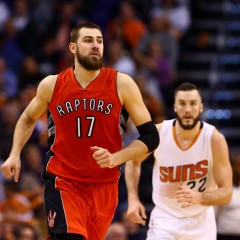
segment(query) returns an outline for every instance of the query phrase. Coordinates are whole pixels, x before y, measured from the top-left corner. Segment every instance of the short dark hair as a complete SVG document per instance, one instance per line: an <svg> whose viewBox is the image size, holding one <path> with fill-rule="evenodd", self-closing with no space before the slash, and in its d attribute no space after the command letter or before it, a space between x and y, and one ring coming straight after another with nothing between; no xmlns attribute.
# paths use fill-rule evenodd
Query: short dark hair
<svg viewBox="0 0 240 240"><path fill-rule="evenodd" d="M176 97L176 94L180 91L186 91L197 90L201 98L202 98L202 95L200 90L198 86L192 83L188 82L184 82L182 83L176 88L174 97Z"/></svg>
<svg viewBox="0 0 240 240"><path fill-rule="evenodd" d="M71 42L76 43L78 39L79 35L79 32L82 28L97 29L102 33L102 31L100 27L93 23L87 22L82 23L77 25L71 30L70 39Z"/></svg>

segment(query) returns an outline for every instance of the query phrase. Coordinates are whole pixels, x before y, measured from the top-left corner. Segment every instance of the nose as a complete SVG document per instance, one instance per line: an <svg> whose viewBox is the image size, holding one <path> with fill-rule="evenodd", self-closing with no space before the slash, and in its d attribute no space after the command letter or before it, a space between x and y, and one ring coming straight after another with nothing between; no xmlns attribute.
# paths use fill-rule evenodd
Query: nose
<svg viewBox="0 0 240 240"><path fill-rule="evenodd" d="M97 41L94 41L92 45L92 48L95 49L99 49L99 47Z"/></svg>
<svg viewBox="0 0 240 240"><path fill-rule="evenodd" d="M186 104L185 109L185 111L188 112L186 113L191 112L191 105L190 104Z"/></svg>

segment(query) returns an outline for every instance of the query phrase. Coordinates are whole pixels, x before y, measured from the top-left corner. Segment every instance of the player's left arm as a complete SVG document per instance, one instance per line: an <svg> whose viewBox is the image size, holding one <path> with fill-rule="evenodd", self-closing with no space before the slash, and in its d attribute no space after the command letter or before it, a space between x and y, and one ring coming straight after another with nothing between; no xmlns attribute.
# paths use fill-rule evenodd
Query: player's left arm
<svg viewBox="0 0 240 240"><path fill-rule="evenodd" d="M179 191L176 192L175 197L178 203L183 207L188 207L195 204L199 204L211 206L225 205L231 200L232 192L232 170L229 158L229 152L227 143L225 138L220 132L215 129L212 135L211 142L212 151L213 159L213 173L216 185L217 185L215 190L207 192L196 192L191 189L184 187L180 187Z"/></svg>
<svg viewBox="0 0 240 240"><path fill-rule="evenodd" d="M118 83L118 91L119 97L124 107L128 113L139 132L140 136L137 140L135 140L123 149L113 154L109 153L107 149L102 149L96 146L91 148L93 152L93 156L96 160L100 167L109 167L111 168L121 164L129 160L138 158L146 153L154 151L157 147L159 143L159 135L156 127L152 121L150 114L148 110L143 101L141 93L137 85L131 77L127 75L122 73L118 73L117 81Z"/></svg>
<svg viewBox="0 0 240 240"><path fill-rule="evenodd" d="M213 171L214 177L217 187L217 189L213 191L208 193L203 192L202 194L201 201L200 203L204 205L222 205L226 204L231 200L232 192L232 170L229 157L229 151L227 143L225 137L220 132L215 129L212 136L211 143L212 147L213 163Z"/></svg>

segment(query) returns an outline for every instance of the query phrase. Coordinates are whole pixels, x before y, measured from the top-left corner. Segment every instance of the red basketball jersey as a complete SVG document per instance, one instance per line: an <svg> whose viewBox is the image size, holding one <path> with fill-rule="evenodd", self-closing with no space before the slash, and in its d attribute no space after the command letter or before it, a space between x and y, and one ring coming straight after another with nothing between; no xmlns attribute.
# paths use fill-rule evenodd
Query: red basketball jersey
<svg viewBox="0 0 240 240"><path fill-rule="evenodd" d="M53 94L52 98L49 105L49 115L48 117L50 150L47 155L47 159L45 167L46 171L60 177L66 178L83 182L110 182L117 181L120 175L119 168L101 168L96 164L96 160L92 157L93 153L90 149L91 146L97 146L108 149L109 152L113 153L122 149L122 138L121 117L122 105L118 96L116 80L117 71L112 69L103 67L99 75L84 89L74 77L73 68L69 68L59 74Z"/></svg>

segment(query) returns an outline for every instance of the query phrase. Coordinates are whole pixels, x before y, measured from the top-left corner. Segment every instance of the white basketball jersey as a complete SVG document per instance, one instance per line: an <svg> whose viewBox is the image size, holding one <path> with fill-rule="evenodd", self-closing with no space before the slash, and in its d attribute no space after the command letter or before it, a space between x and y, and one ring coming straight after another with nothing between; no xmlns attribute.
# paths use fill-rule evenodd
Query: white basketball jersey
<svg viewBox="0 0 240 240"><path fill-rule="evenodd" d="M215 184L212 171L213 158L212 160L211 138L214 128L212 125L202 122L202 128L198 137L191 147L186 150L182 150L177 144L173 132L173 124L176 119L163 121L161 130L160 131L160 143L154 154L155 160L153 171L152 184L153 182L153 202L162 212L162 214L170 214L181 218L194 216L202 213L209 206L197 205L185 208L182 208L173 197L179 186L183 186L191 188L192 190L201 192L214 190Z"/></svg>

